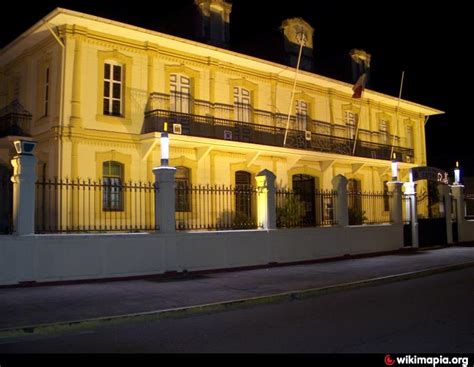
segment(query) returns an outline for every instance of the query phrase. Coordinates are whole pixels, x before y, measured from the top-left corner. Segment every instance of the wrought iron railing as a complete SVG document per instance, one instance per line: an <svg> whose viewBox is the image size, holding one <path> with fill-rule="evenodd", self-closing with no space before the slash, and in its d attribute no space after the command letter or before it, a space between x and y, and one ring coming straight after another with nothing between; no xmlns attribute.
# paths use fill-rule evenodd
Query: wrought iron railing
<svg viewBox="0 0 474 367"><path fill-rule="evenodd" d="M392 197L391 193L377 192L348 191L348 203L349 225L375 224L390 223L390 209Z"/></svg>
<svg viewBox="0 0 474 367"><path fill-rule="evenodd" d="M215 117L210 115L206 116L175 112L159 109L146 112L142 133L159 132L164 130L164 122L168 122L169 131L173 132L174 125L179 126L180 134L201 137L250 143L317 151L347 155L353 155L354 140L337 136L312 132L319 130L315 127L324 124L312 120L308 132L294 129L288 129L286 144L283 145L286 128L278 124L268 125L237 121ZM391 160L391 146L366 141L358 140L355 147L354 155L369 158ZM413 149L396 146L394 151L401 162L413 162Z"/></svg>
<svg viewBox="0 0 474 367"><path fill-rule="evenodd" d="M88 232L131 232L156 230L155 221L155 195L158 189L155 183L143 182L115 183L107 183L100 180L96 181L75 179L41 179L36 182L36 200L35 233Z"/></svg>
<svg viewBox="0 0 474 367"><path fill-rule="evenodd" d="M175 189L176 196L175 215L177 230L221 230L254 229L261 227L261 224L257 223L256 204L257 192L255 188L245 185L230 186L216 185L211 186L207 185L203 186L201 185L187 186L178 185Z"/></svg>
<svg viewBox="0 0 474 367"><path fill-rule="evenodd" d="M337 192L329 190L301 191L296 191L284 189L276 189L276 223L278 228L305 227L328 226L336 224L336 215L335 210L336 206Z"/></svg>

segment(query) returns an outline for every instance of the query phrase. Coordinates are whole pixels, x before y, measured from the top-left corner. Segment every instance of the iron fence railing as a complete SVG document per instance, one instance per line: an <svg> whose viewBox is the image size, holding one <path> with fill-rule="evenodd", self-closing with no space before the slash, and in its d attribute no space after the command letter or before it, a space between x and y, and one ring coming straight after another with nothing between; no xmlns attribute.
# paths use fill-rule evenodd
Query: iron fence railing
<svg viewBox="0 0 474 367"><path fill-rule="evenodd" d="M12 183L9 176L5 175L4 176L0 175L0 234L9 234L13 232L13 192Z"/></svg>
<svg viewBox="0 0 474 367"><path fill-rule="evenodd" d="M216 230L255 229L261 227L261 223L257 223L257 190L251 186L243 185L232 186L214 185L198 185L188 186L178 185L175 189L176 198L175 205L176 230Z"/></svg>
<svg viewBox="0 0 474 367"><path fill-rule="evenodd" d="M35 229L36 233L87 232L107 232L111 231L126 232L149 231L157 229L155 225L155 195L158 189L156 183L144 182L116 182L110 183L99 180L95 181L91 180L67 179L41 179L36 182L36 200Z"/></svg>
<svg viewBox="0 0 474 367"><path fill-rule="evenodd" d="M372 192L350 191L348 193L348 203L349 225L372 224L390 223L390 215L389 213L391 204L392 196L391 194L382 192Z"/></svg>
<svg viewBox="0 0 474 367"><path fill-rule="evenodd" d="M353 155L354 140L331 134L332 126L328 128L326 123L308 119L308 132L292 128L288 130L286 143L283 145L286 129L275 121L275 117L269 119L261 112L252 112L245 116L245 122L226 119L210 115L199 115L176 112L160 109L156 109L146 113L142 133L158 132L163 131L165 122L167 121L170 131L173 131L173 125L179 125L180 133L186 135L267 145L333 153L347 155ZM355 149L354 155L364 157L388 160L392 159L391 151L392 146L362 140L358 140ZM413 162L413 149L395 146L393 150L401 162ZM266 124L255 123L257 114L264 116ZM296 117L292 116L292 126L297 126Z"/></svg>
<svg viewBox="0 0 474 367"><path fill-rule="evenodd" d="M300 191L296 190L276 189L276 217L277 227L281 228L302 227L328 226L336 224L335 204L337 196L337 192L329 190Z"/></svg>

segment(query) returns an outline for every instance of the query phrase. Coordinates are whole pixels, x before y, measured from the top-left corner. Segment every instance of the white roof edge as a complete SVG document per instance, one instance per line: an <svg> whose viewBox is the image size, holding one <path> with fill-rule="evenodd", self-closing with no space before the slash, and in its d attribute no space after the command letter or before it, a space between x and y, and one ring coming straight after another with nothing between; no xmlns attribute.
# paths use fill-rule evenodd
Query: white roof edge
<svg viewBox="0 0 474 367"><path fill-rule="evenodd" d="M148 29L113 20L80 12L59 7L57 7L37 22L0 50L0 56L17 43L39 28L44 25L45 21L49 21L59 14L64 14L78 17L109 24L119 27L127 28L136 31L170 39L175 41L187 43L195 46L225 53L234 56L275 67L279 69L285 68L290 70L295 68L285 65L229 50L220 48L202 43ZM444 114L444 111L433 108L406 100L400 99L400 105L404 105L409 108L415 108L422 111L425 115L435 115ZM352 89L352 84L341 81L310 72L300 70L299 73L334 84L334 87L344 87ZM363 92L366 96L386 99L386 103L398 103L399 98L367 89Z"/></svg>

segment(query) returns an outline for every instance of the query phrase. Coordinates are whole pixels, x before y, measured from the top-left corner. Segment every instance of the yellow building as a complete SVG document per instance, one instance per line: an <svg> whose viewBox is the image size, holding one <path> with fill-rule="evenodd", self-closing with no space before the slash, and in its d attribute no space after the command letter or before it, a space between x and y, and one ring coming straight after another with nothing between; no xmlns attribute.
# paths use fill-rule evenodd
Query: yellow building
<svg viewBox="0 0 474 367"><path fill-rule="evenodd" d="M160 164L160 135L166 121L170 138L170 165L177 167L177 180L188 184L219 185L253 184L257 173L265 169L275 173L277 187L292 189L299 184L321 189L332 189L331 179L340 173L349 179L353 188L365 191L384 191L384 182L391 180L391 150L395 152L399 161L399 178L406 181L409 167L426 165L426 153L424 124L427 117L442 113L438 110L365 89L362 99L352 99L352 85L299 69L293 94L296 69L209 45L74 11L57 8L0 51L0 107L7 108L16 100L32 117L21 129L37 141L38 177L150 182L154 180L152 169ZM306 47L312 47L312 28L303 21L293 19L284 23L286 40L291 43L299 30L305 34ZM0 137L0 164L9 168L13 152L4 132ZM224 24L228 21L231 6L221 0L213 2L212 11L218 11ZM228 35L210 32L219 39ZM202 9L209 2L196 1ZM102 203L107 206L124 204Z"/></svg>

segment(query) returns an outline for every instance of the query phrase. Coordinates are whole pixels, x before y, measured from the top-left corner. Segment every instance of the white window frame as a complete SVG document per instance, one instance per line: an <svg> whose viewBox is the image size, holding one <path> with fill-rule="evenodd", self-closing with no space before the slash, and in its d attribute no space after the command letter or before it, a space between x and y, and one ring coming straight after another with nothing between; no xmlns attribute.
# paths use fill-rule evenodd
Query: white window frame
<svg viewBox="0 0 474 367"><path fill-rule="evenodd" d="M185 75L181 74L174 73L170 75L170 111L189 114L191 110L191 78Z"/></svg>
<svg viewBox="0 0 474 367"><path fill-rule="evenodd" d="M296 121L297 129L302 130L300 131L305 131L307 130L308 108L308 104L306 101L302 100L296 100L296 104L295 108L296 112Z"/></svg>
<svg viewBox="0 0 474 367"><path fill-rule="evenodd" d="M124 108L123 98L124 94L124 64L117 62L113 60L106 60L104 63L104 79L103 96L103 100L104 106L103 111L105 115L118 116L123 116L124 112L123 108ZM120 80L113 79L115 67L120 67ZM119 109L118 114L114 112L113 106L116 101L120 102L119 103ZM114 86L119 86L119 97L114 97ZM110 75L106 75L106 69L105 65L110 65L109 74ZM109 85L108 93L106 93L105 83L108 83Z"/></svg>
<svg viewBox="0 0 474 367"><path fill-rule="evenodd" d="M43 115L44 117L48 116L49 110L49 100L50 80L50 68L48 65L45 69L44 90L43 110Z"/></svg>
<svg viewBox="0 0 474 367"><path fill-rule="evenodd" d="M355 137L356 129L357 117L358 119L357 113L356 113L352 111L345 111L344 115L344 119L346 124L348 137L350 139L354 139Z"/></svg>
<svg viewBox="0 0 474 367"><path fill-rule="evenodd" d="M380 144L387 145L389 145L390 144L389 139L389 121L384 119L380 119L379 122L379 128Z"/></svg>
<svg viewBox="0 0 474 367"><path fill-rule="evenodd" d="M251 91L243 87L235 86L234 89L234 101L235 117L237 121L242 122L250 123L252 120L251 92Z"/></svg>

